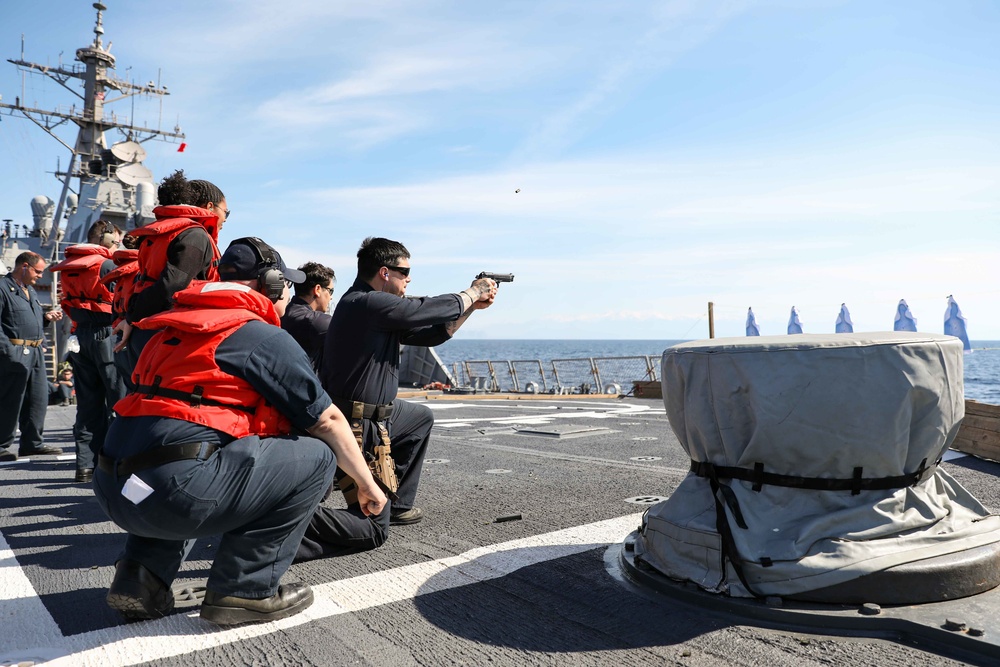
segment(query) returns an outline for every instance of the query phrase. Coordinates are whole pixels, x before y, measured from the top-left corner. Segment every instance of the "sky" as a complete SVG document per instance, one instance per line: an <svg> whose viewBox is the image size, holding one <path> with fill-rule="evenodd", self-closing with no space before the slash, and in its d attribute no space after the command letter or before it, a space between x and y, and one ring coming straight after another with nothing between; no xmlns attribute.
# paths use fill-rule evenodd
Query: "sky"
<svg viewBox="0 0 1000 667"><path fill-rule="evenodd" d="M291 266L317 260L335 269L340 294L354 281L357 248L367 235L402 241L412 254L411 295L462 291L480 270L515 274L491 308L470 318L459 335L472 338L707 339L709 302L713 302L715 336L742 336L750 306L763 334L784 334L794 305L806 333L832 333L842 303L847 303L857 332L891 330L898 302L905 298L922 331L941 333L949 294L960 304L972 340L1000 340L1000 186L1000 2L764 0L446 2L442 1L238 0L105 1L104 29L121 78L164 83L172 93L162 101L123 102L112 110L166 130L180 124L188 147L149 141L147 164L158 180L177 169L220 185L233 212L220 238L223 247L238 236L258 236L277 248ZM0 56L23 59L41 63L71 62L76 48L91 44L96 13L88 0L0 0ZM36 194L59 195L53 172L68 152L28 120L0 115L0 215L31 225L29 202ZM25 77L5 61L0 64L0 94L48 108L73 103L69 93L42 76Z"/></svg>

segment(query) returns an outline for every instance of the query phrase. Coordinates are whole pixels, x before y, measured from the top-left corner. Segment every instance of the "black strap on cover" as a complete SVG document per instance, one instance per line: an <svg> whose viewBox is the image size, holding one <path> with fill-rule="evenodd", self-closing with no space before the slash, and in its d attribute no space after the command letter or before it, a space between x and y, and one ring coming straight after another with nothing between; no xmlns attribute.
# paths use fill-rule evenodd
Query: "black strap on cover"
<svg viewBox="0 0 1000 667"><path fill-rule="evenodd" d="M758 598L763 597L750 586L742 567L743 560L738 551L725 509L724 503L729 506L740 528L747 528L734 493L730 488L721 483L713 472L708 477L716 507L716 529L720 536L720 569L723 582L728 577L727 561L731 564L744 588L752 595Z"/></svg>
<svg viewBox="0 0 1000 667"><path fill-rule="evenodd" d="M156 396L178 400L186 402L195 407L203 405L233 409L245 412L252 415L256 413L256 408L218 401L204 396L204 387L196 385L191 392L184 391L161 387L162 376L156 375L152 385L136 384L135 393L145 394L146 398L152 398Z"/></svg>
<svg viewBox="0 0 1000 667"><path fill-rule="evenodd" d="M753 483L752 490L759 493L764 485L813 490L842 491L850 490L853 496L867 490L887 490L917 485L923 479L926 473L934 469L937 464L928 468L926 457L915 472L902 475L878 478L863 478L863 467L854 467L852 478L831 478L807 477L764 472L763 463L756 463L753 469L728 466L719 466L709 462L691 461L690 471L699 477L721 479L734 479Z"/></svg>
<svg viewBox="0 0 1000 667"><path fill-rule="evenodd" d="M763 598L749 583L743 569L744 561L738 551L726 510L728 508L739 528L748 529L736 496L731 488L722 483L719 479L733 479L752 482L752 490L759 493L765 484L776 486L813 490L849 490L856 496L863 490L885 490L913 486L920 482L926 472L935 468L937 463L930 468L925 467L927 460L923 458L917 472L891 477L864 479L862 467L854 467L852 478L812 478L764 472L763 463L756 462L753 469L715 465L709 462L691 461L691 473L709 480L716 508L716 527L721 539L720 560L721 574L725 581L728 560L743 586L754 597ZM762 556L759 563L764 567L773 567L772 558Z"/></svg>

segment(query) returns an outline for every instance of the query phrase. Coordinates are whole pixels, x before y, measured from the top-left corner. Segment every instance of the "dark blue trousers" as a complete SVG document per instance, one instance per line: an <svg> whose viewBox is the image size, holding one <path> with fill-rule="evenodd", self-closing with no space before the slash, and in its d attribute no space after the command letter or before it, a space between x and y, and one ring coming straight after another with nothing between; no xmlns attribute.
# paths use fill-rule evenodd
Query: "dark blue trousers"
<svg viewBox="0 0 1000 667"><path fill-rule="evenodd" d="M397 399L394 403L393 413L389 421L388 431L391 443L391 452L395 463L399 486L397 493L398 499L393 505L396 510L405 510L413 507L425 456L434 422L433 412L425 405ZM377 429L372 423L366 423L365 444L373 447L377 437Z"/></svg>
<svg viewBox="0 0 1000 667"><path fill-rule="evenodd" d="M76 332L81 351L68 355L74 371L74 378L77 397L77 410L74 428L74 437L76 445L76 469L94 468L97 454L101 451L112 418L114 404L125 396L124 385L117 370L113 349L115 342L110 326L98 327L79 325Z"/></svg>
<svg viewBox="0 0 1000 667"><path fill-rule="evenodd" d="M383 513L375 517L365 517L356 503L345 509L333 509L323 506L317 507L295 560L304 560L369 550L381 546L388 538L390 509L405 510L413 507L434 418L431 410L423 405L402 400L396 400L388 426L392 453L399 482L397 501L388 503ZM365 420L363 428L366 451L371 451L380 440L376 423Z"/></svg>
<svg viewBox="0 0 1000 667"><path fill-rule="evenodd" d="M93 482L97 499L112 520L129 533L122 556L140 563L170 585L197 538L221 535L206 587L219 594L258 599L274 595L280 579L290 565L314 511L331 483L336 464L335 455L323 441L309 437L259 438L251 435L228 444L203 461L191 460L178 461L134 473L155 491L136 505L120 494L127 478L98 469ZM116 424L112 424L108 442L113 440Z"/></svg>
<svg viewBox="0 0 1000 667"><path fill-rule="evenodd" d="M0 426L0 451L14 444L16 427L21 429L18 455L28 455L43 445L44 423L48 405L49 383L45 373L43 351L41 347L14 346L13 358L0 358Z"/></svg>

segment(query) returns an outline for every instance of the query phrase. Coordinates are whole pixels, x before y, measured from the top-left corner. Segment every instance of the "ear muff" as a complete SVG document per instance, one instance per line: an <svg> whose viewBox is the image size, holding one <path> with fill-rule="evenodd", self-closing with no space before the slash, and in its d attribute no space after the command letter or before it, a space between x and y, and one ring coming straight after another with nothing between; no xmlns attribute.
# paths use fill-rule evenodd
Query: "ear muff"
<svg viewBox="0 0 1000 667"><path fill-rule="evenodd" d="M97 244L107 247L105 244L113 243L115 234L115 228L110 222L102 221L105 224Z"/></svg>
<svg viewBox="0 0 1000 667"><path fill-rule="evenodd" d="M254 237L245 237L245 241L254 250L261 263L273 268L268 268L257 277L259 291L263 294L273 303L277 303L284 295L285 281L284 276L275 257L270 248L259 239Z"/></svg>

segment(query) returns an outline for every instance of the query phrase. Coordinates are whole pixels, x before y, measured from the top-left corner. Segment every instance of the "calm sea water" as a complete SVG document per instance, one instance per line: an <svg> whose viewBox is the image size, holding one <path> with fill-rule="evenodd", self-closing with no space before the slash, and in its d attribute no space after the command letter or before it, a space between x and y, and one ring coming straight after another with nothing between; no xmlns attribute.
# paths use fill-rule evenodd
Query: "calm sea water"
<svg viewBox="0 0 1000 667"><path fill-rule="evenodd" d="M540 360L546 365L553 359L562 359L586 357L607 357L649 355L659 358L665 348L682 341L670 340L499 340L464 339L458 337L436 348L439 356L450 370L455 363L467 360ZM1000 405L1000 341L972 341L973 353L964 356L964 377L966 398Z"/></svg>

